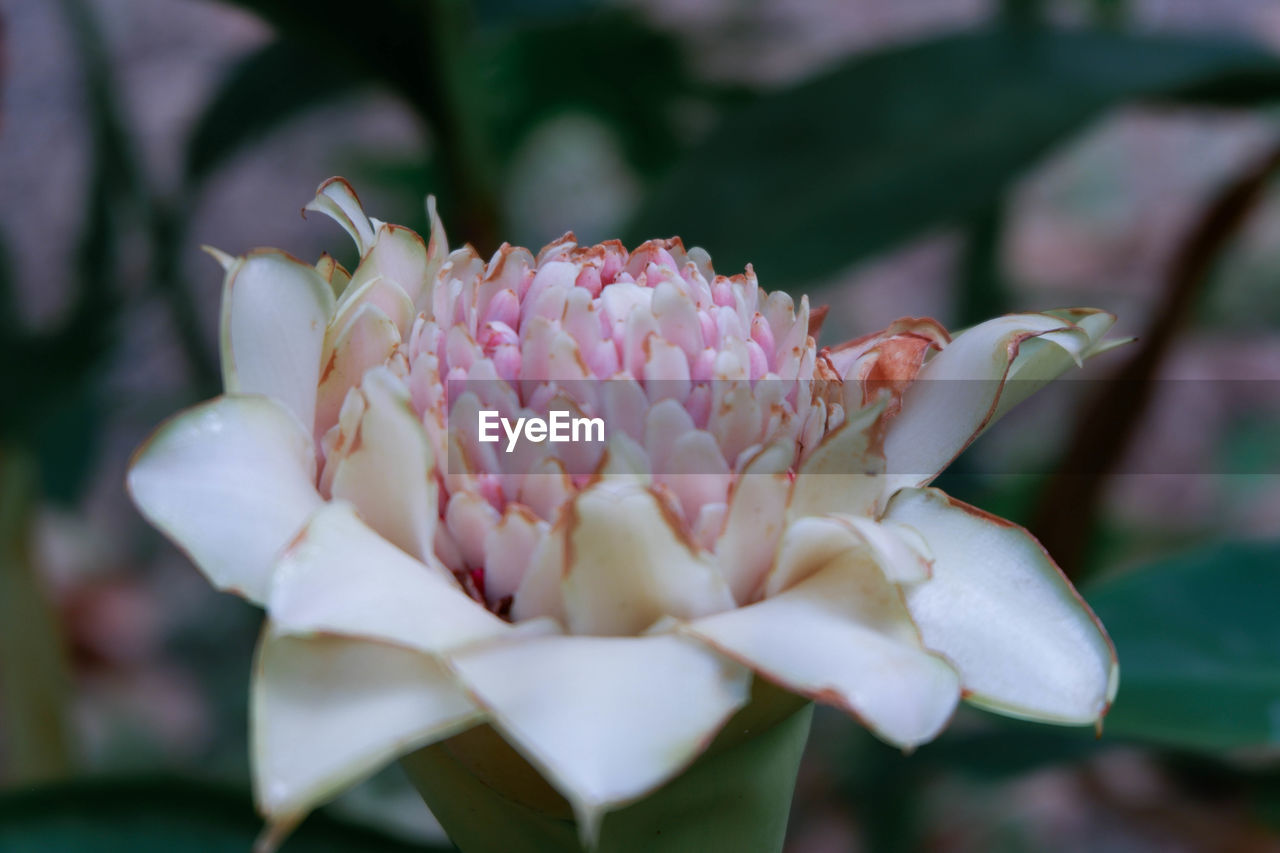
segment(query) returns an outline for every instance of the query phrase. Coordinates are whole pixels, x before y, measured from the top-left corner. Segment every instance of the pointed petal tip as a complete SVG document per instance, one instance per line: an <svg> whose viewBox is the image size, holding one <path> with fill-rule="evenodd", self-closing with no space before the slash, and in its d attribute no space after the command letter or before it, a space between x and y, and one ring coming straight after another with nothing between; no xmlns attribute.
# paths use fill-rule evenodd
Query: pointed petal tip
<svg viewBox="0 0 1280 853"><path fill-rule="evenodd" d="M254 842L252 853L275 853L287 839L296 829L303 819L302 815L274 816L268 816L266 824Z"/></svg>
<svg viewBox="0 0 1280 853"><path fill-rule="evenodd" d="M584 853L594 853L598 847L602 825L607 809L601 804L574 801L572 805L578 830L579 842Z"/></svg>
<svg viewBox="0 0 1280 853"><path fill-rule="evenodd" d="M207 244L201 244L200 250L211 257L221 266L224 271L230 271L231 267L236 263L237 258L217 248Z"/></svg>

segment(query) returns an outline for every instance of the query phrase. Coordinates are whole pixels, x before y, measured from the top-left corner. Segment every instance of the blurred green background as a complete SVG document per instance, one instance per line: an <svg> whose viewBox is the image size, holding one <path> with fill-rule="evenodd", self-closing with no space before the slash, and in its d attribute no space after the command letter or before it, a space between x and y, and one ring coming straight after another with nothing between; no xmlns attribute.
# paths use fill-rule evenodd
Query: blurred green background
<svg viewBox="0 0 1280 853"><path fill-rule="evenodd" d="M204 242L237 254L260 244L353 261L345 235L295 213L329 174L351 178L375 216L424 228L423 195L436 193L451 242L493 251L501 240L536 246L572 228L583 241L678 235L709 250L723 273L753 262L763 283L831 305L823 344L871 331L902 315L933 315L954 328L1009 310L1088 304L1114 311L1138 342L1091 364L1085 376L1126 383L1077 382L1064 405L1018 414L962 458L943 484L959 496L1032 527L1095 606L1119 648L1123 686L1103 736L963 713L944 737L904 758L838 715L819 713L794 807L788 851L1280 851L1280 191L1280 6L1272 0L636 0L622 4L572 0L236 0L7 0L1 5L0 236L0 851L245 851L259 828L248 798L245 696L258 613L213 589L134 513L121 488L130 452L163 416L220 390L214 339L221 274L197 249ZM284 851L393 851L449 849L420 801L394 769L351 792L305 824Z"/></svg>

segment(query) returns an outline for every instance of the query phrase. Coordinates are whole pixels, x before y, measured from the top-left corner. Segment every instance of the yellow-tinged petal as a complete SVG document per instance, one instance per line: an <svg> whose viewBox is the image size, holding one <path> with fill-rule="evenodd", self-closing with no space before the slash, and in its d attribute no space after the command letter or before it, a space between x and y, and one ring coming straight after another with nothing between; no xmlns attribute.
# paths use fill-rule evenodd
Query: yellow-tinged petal
<svg viewBox="0 0 1280 853"><path fill-rule="evenodd" d="M425 560L431 555L438 516L434 458L424 428L413 411L405 385L387 368L381 367L368 371L360 388L365 404L357 432L346 455L338 460L332 487L333 497L351 501L369 525L386 539L417 558Z"/></svg>
<svg viewBox="0 0 1280 853"><path fill-rule="evenodd" d="M680 524L649 490L630 484L601 484L586 490L576 498L567 528L566 571L563 582L564 603L570 630L575 633L613 635L640 633L665 616L692 618L734 607L731 591L711 560L680 535Z"/></svg>
<svg viewBox="0 0 1280 853"><path fill-rule="evenodd" d="M279 402L260 396L226 396L194 407L163 423L137 453L126 480L130 494L143 515L188 554L216 587L235 591L259 603L265 598L275 560L322 502L314 486L315 462L312 440Z"/></svg>
<svg viewBox="0 0 1280 853"><path fill-rule="evenodd" d="M505 636L514 629L464 593L440 564L425 565L389 543L362 522L348 503L332 502L317 513L279 561L267 605L278 634L308 635L319 632L384 641L439 655L470 644Z"/></svg>
<svg viewBox="0 0 1280 853"><path fill-rule="evenodd" d="M257 250L233 263L225 275L220 336L224 385L227 393L260 394L275 398L291 411L309 433L313 426L325 328L334 306L331 288L314 268L275 250Z"/></svg>
<svg viewBox="0 0 1280 853"><path fill-rule="evenodd" d="M1036 540L1022 528L954 500L935 489L905 489L890 501L885 517L911 525L928 543L934 558L932 580L906 589L907 603L928 647L945 655L960 671L969 701L1000 713L1050 722L1080 724L1096 722L1108 709L1117 685L1118 669L1112 645L1095 616Z"/></svg>
<svg viewBox="0 0 1280 853"><path fill-rule="evenodd" d="M469 728L481 719L481 713L457 683L453 675L429 656L383 644L338 637L302 638L276 635L269 627L260 644L251 698L254 786L259 807L273 823L290 823L402 754Z"/></svg>
<svg viewBox="0 0 1280 853"><path fill-rule="evenodd" d="M934 738L947 723L960 696L960 679L946 661L925 649L903 603L899 589L887 581L864 549L852 548L831 559L826 566L780 594L750 606L693 621L685 630L787 689L840 708L862 720L876 735L894 744L909 748Z"/></svg>
<svg viewBox="0 0 1280 853"><path fill-rule="evenodd" d="M679 773L704 750L724 723L749 698L749 671L685 637L666 634L641 637L549 637L479 648L456 656L453 666L499 730L572 803L585 843L590 845L605 811L643 796Z"/></svg>

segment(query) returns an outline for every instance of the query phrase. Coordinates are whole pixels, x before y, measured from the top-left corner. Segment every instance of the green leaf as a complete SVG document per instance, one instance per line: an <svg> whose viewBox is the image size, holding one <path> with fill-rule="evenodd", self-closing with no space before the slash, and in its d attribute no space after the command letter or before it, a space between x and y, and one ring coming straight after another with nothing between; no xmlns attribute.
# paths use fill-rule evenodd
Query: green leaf
<svg viewBox="0 0 1280 853"><path fill-rule="evenodd" d="M1192 749L1220 750L1280 744L1280 623L1276 610L1280 597L1280 543L1224 544L1174 557L1089 587L1085 594L1115 642L1121 668L1120 690L1112 710L1105 721L1105 732Z"/></svg>
<svg viewBox="0 0 1280 853"><path fill-rule="evenodd" d="M317 105L350 92L364 81L344 65L317 60L315 52L287 39L281 39L247 55L231 69L197 121L187 148L187 181L197 183L242 148L294 117Z"/></svg>
<svg viewBox="0 0 1280 853"><path fill-rule="evenodd" d="M75 764L68 732L69 699L72 678L57 615L33 558L34 521L37 505L35 462L23 451L0 445L0 716L5 722L0 728L0 750L4 755L5 779L18 782L45 781L70 772Z"/></svg>
<svg viewBox="0 0 1280 853"><path fill-rule="evenodd" d="M10 853L176 853L195 850L204 853L249 853L263 826L247 796L225 788L176 779L107 780L103 778L35 789L0 796L0 850ZM309 818L282 846L281 853L442 853L447 849L408 844L377 832L350 826L320 814Z"/></svg>
<svg viewBox="0 0 1280 853"><path fill-rule="evenodd" d="M1023 724L1001 718L986 722L987 726L975 730L945 733L938 741L920 750L920 762L927 768L942 768L959 772L976 779L999 782L1047 767L1077 763L1093 756L1112 745L1109 741L1098 741L1091 731L1055 727L1038 724Z"/></svg>
<svg viewBox="0 0 1280 853"><path fill-rule="evenodd" d="M969 224L961 265L956 298L956 325L963 328L975 325L987 319L1007 312L1011 301L1008 284L1005 280L1001 263L1001 252L1004 230L1004 205L993 204L977 214Z"/></svg>
<svg viewBox="0 0 1280 853"><path fill-rule="evenodd" d="M683 145L674 105L699 95L699 86L685 64L678 42L669 34L653 28L635 14L619 9L602 9L586 15L520 27L480 41L471 74L482 84L475 92L484 109L491 136L501 157L508 159L530 130L547 119L570 111L595 116L614 128L628 160L640 170L651 172L667 167ZM644 67L644 74L635 73L638 63Z"/></svg>
<svg viewBox="0 0 1280 853"><path fill-rule="evenodd" d="M630 236L633 240L676 233L711 252L721 269L737 269L751 261L770 286L797 284L828 274L931 228L970 219L993 204L1010 183L1057 143L1108 108L1131 99L1184 96L1198 100L1280 96L1280 60L1256 47L1234 42L1082 31L999 28L944 38L858 57L799 85L762 98L724 122L673 171L642 208Z"/></svg>
<svg viewBox="0 0 1280 853"><path fill-rule="evenodd" d="M475 0L472 4L478 24L485 28L498 28L570 17L582 14L600 5L600 0Z"/></svg>
<svg viewBox="0 0 1280 853"><path fill-rule="evenodd" d="M432 85L437 53L432 38L432 12L437 6L451 2L434 3L427 0L366 0L358 5L342 0L231 0L235 4L257 13L278 29L282 36L304 46L309 53L307 67L336 63L375 77L404 96L424 114L435 111L427 107L439 98Z"/></svg>

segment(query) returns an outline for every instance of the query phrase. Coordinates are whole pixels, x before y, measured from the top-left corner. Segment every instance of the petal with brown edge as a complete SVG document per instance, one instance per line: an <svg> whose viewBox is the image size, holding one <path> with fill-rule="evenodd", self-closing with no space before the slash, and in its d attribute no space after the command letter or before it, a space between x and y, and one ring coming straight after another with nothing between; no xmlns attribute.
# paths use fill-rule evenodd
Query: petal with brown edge
<svg viewBox="0 0 1280 853"><path fill-rule="evenodd" d="M344 455L328 463L337 465L332 484L332 497L353 502L364 520L382 536L414 557L424 560L431 554L438 517L438 489L434 478L435 464L426 433L412 407L404 384L387 368L379 366L366 374L360 388L365 404L356 435Z"/></svg>
<svg viewBox="0 0 1280 853"><path fill-rule="evenodd" d="M1045 314L1014 314L987 321L960 334L922 367L913 383L903 394L900 412L889 422L884 441L887 476L885 496L901 487L922 485L933 479L992 422L1004 383L1023 341L1044 334L1075 330L1073 323Z"/></svg>
<svg viewBox="0 0 1280 853"><path fill-rule="evenodd" d="M649 490L630 484L603 484L587 489L576 498L566 532L566 571L562 584L566 615L571 632L600 635L619 635L640 633L665 616L692 618L734 607L733 595L712 561L693 547L679 532L679 523Z"/></svg>
<svg viewBox="0 0 1280 853"><path fill-rule="evenodd" d="M453 666L500 731L567 798L574 809L585 841L589 846L605 811L643 796L679 773L705 749L725 721L749 699L750 671L688 638L667 634L638 637L547 637L480 648L456 656Z"/></svg>
<svg viewBox="0 0 1280 853"><path fill-rule="evenodd" d="M927 542L933 554L933 578L906 590L907 603L927 646L951 659L960 672L970 703L1007 715L1063 724L1095 723L1106 711L1116 691L1118 670L1113 647L1095 616L1036 540L1024 529L954 500L935 489L905 489L891 499L885 517L912 526Z"/></svg>
<svg viewBox="0 0 1280 853"><path fill-rule="evenodd" d="M801 465L796 475L787 510L788 519L833 513L868 515L875 511L885 486L885 460L882 449L885 410L888 403L888 395L882 395L876 402L850 413L847 420L834 431L826 435Z"/></svg>
<svg viewBox="0 0 1280 853"><path fill-rule="evenodd" d="M349 504L334 501L320 510L279 560L267 605L278 634L306 635L324 633L382 641L433 654L444 654L459 647L504 636L514 629L464 593L440 564L426 565L396 548L362 522Z"/></svg>
<svg viewBox="0 0 1280 853"><path fill-rule="evenodd" d="M924 648L896 586L888 583L864 549L850 549L793 587L753 605L692 621L685 630L788 690L840 708L862 720L879 737L898 746L911 747L934 738L948 722L960 697L960 678L947 662Z"/></svg>
<svg viewBox="0 0 1280 853"><path fill-rule="evenodd" d="M374 367L386 364L402 341L394 322L376 305L366 304L352 316L346 327L337 334L331 349L327 351L319 383L315 422L315 434L322 437L336 422L348 390L360 384L365 373Z"/></svg>

